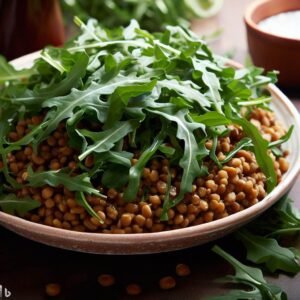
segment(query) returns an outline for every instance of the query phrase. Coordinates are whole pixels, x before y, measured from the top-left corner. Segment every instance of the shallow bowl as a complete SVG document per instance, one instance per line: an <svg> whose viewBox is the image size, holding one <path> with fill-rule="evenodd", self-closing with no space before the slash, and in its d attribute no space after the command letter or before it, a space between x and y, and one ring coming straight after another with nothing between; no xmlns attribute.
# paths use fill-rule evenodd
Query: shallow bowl
<svg viewBox="0 0 300 300"><path fill-rule="evenodd" d="M131 234L113 234L85 233L65 230L31 222L12 215L0 211L0 224L5 227L29 239L56 247L83 252L102 254L141 254L165 252L181 249L203 244L222 237L237 229L258 216L270 207L286 193L287 193L292 186L300 170L300 146L298 142L300 139L300 123L297 109L293 105L285 95L275 85L269 85L268 89L272 95L273 99L273 108L278 118L287 129L291 125L295 125L294 133L291 138L284 146L290 153L289 157L290 167L280 184L268 195L263 200L251 207L228 217L208 223L176 230L153 233ZM38 53L34 53L20 58L12 62L14 66L21 68L30 66L34 59L38 57ZM232 63L233 67L239 65Z"/></svg>
<svg viewBox="0 0 300 300"><path fill-rule="evenodd" d="M279 84L286 87L300 88L300 78L299 74L300 66L300 39L286 38L269 33L259 28L258 23L264 19L277 14L289 11L300 10L300 0L257 0L250 4L246 11L244 19L246 25L248 45L250 54L255 65L260 66L267 70L277 70L280 72L279 77Z"/></svg>

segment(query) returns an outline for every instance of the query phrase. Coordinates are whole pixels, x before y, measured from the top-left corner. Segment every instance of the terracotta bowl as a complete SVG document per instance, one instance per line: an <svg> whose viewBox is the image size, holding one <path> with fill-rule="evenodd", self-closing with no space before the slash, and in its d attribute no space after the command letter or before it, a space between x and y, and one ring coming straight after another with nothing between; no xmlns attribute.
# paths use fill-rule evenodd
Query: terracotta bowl
<svg viewBox="0 0 300 300"><path fill-rule="evenodd" d="M294 39L277 36L260 29L257 24L265 18L284 12L296 10L300 10L300 0L257 0L250 4L246 11L244 20L246 25L249 51L255 65L260 66L268 70L277 70L280 72L279 79L279 84L285 87L300 87L300 78L299 74L300 66L300 39Z"/></svg>
<svg viewBox="0 0 300 300"><path fill-rule="evenodd" d="M261 201L255 205L245 210L229 216L225 218L208 223L176 230L154 233L130 234L125 235L119 234L84 233L55 228L31 222L6 213L0 212L0 224L9 229L23 236L32 240L56 247L78 251L101 254L142 254L164 252L186 248L206 243L224 236L237 229L261 214L271 206L291 188L300 170L300 145L298 142L300 139L300 121L297 110L285 95L275 85L270 85L268 89L271 93L273 98L273 108L276 113L278 118L286 128L293 124L295 125L295 130L291 138L285 146L290 153L289 157L290 167L280 184L268 195ZM38 52L13 61L13 64L18 67L28 67L38 55ZM233 67L239 65L232 63Z"/></svg>

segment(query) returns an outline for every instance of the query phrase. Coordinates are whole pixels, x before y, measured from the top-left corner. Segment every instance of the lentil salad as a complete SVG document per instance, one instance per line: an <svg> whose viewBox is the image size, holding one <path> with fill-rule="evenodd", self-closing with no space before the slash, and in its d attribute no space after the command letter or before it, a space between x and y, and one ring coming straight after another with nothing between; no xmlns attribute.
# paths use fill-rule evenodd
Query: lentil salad
<svg viewBox="0 0 300 300"><path fill-rule="evenodd" d="M0 91L1 125L0 170L3 185L0 206L4 211L17 214L32 221L64 229L105 233L140 233L175 229L212 221L237 212L257 203L281 181L282 175L288 170L287 153L281 150L281 144L289 138L292 128L286 133L277 121L269 106L270 97L263 88L268 83L274 81L273 73L263 77L260 70L255 68L236 70L226 65L226 59L212 54L205 43L191 33L179 27L168 27L164 33L152 35L145 31L134 21L125 29L110 30L102 28L92 19L86 25L76 19L83 32L78 38L61 49L46 48L30 70L17 71L9 69L14 75L12 80L5 80Z"/></svg>

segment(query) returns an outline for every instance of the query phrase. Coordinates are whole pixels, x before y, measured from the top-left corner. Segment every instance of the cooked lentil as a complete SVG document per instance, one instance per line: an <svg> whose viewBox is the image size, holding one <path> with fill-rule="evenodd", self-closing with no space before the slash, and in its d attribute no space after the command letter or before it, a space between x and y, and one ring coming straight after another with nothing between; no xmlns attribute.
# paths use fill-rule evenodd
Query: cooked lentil
<svg viewBox="0 0 300 300"><path fill-rule="evenodd" d="M55 297L61 294L61 288L60 284L56 283L50 283L46 285L45 290L45 291L48 296Z"/></svg>
<svg viewBox="0 0 300 300"><path fill-rule="evenodd" d="M126 290L127 294L133 296L141 294L142 290L143 289L139 286L141 285L135 284L130 284L126 286Z"/></svg>
<svg viewBox="0 0 300 300"><path fill-rule="evenodd" d="M109 274L102 274L97 277L97 279L98 283L102 286L105 287L109 287L115 284L115 280L114 276L113 276Z"/></svg>
<svg viewBox="0 0 300 300"><path fill-rule="evenodd" d="M86 196L88 202L103 222L102 225L97 218L91 216L76 202L74 193L61 186L56 188L45 186L41 188L26 187L28 175L27 169L30 164L34 171L53 170L68 168L78 173L76 165L78 161L76 150L68 146L68 136L65 128L65 124L61 123L59 127L40 145L35 155L30 144L19 150L8 154L7 161L10 172L23 187L16 192L17 197L24 197L28 196L41 202L41 207L25 215L28 220L46 225L70 230L122 234L155 232L182 228L209 222L222 218L245 209L260 201L266 196L265 183L265 176L260 170L254 156L250 151L241 150L220 170L210 159L204 162L209 171L209 175L195 180L192 192L186 195L183 201L168 211L168 221L161 221L160 217L167 187L168 174L172 174L170 197L175 197L179 190L181 175L180 169L170 165L167 159L154 158L144 169L139 193L135 202L128 203L124 201L122 192L112 188L106 189L98 188L107 195L107 199L97 196ZM260 109L255 109L250 116L250 120L262 133L270 141L277 141L285 132L275 118L274 113ZM240 127L229 125L230 132L228 136L219 138L216 151L218 158L233 149L235 144L244 136ZM34 117L19 121L16 126L16 130L9 133L10 140L16 141L23 137L29 130L30 125L42 122L43 116ZM277 158L271 153L279 183L283 175L288 169L288 163L285 157L289 153L285 152L283 157ZM93 166L93 156L89 155L85 160L85 166L89 168ZM212 141L206 141L206 148L212 148ZM132 160L133 165L138 160L138 156ZM145 189L149 193L144 196ZM0 161L0 168L4 163Z"/></svg>
<svg viewBox="0 0 300 300"><path fill-rule="evenodd" d="M187 276L191 274L191 271L189 266L185 264L178 264L176 267L176 274L181 277L183 277Z"/></svg>
<svg viewBox="0 0 300 300"><path fill-rule="evenodd" d="M159 282L159 285L161 289L166 290L174 288L176 285L176 280L171 276L168 276L161 278Z"/></svg>

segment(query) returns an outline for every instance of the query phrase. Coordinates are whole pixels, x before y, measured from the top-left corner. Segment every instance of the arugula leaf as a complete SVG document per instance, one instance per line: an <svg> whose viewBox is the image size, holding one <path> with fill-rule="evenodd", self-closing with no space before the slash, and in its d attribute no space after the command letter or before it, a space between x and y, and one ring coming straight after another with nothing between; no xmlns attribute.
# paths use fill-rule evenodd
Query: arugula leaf
<svg viewBox="0 0 300 300"><path fill-rule="evenodd" d="M210 103L206 97L199 91L197 85L196 85L191 81L179 81L174 79L170 80L165 80L157 81L157 87L158 89L165 88L169 89L171 91L176 91L178 94L189 102L193 103L194 102L198 103L202 107L210 107Z"/></svg>
<svg viewBox="0 0 300 300"><path fill-rule="evenodd" d="M124 194L124 199L128 201L136 200L135 199L136 195L138 191L140 185L140 181L141 175L145 166L159 148L163 143L165 139L166 135L166 130L164 125L162 129L160 132L155 138L151 146L144 151L139 158L137 163L129 169L129 182Z"/></svg>
<svg viewBox="0 0 300 300"><path fill-rule="evenodd" d="M120 189L125 186L128 182L129 176L129 167L118 164L109 164L105 171L104 172L101 178L101 183L102 183L104 187L111 188Z"/></svg>
<svg viewBox="0 0 300 300"><path fill-rule="evenodd" d="M114 125L113 124L121 119L125 107L127 106L130 99L142 95L144 95L152 91L157 82L156 80L142 84L127 86L118 87L115 91L111 96L109 100L109 106L108 113L105 125L106 129Z"/></svg>
<svg viewBox="0 0 300 300"><path fill-rule="evenodd" d="M53 187L63 186L67 188L68 190L82 192L90 194L94 194L103 197L106 197L93 187L90 181L90 178L87 173L85 173L75 176L71 176L68 174L64 173L60 170L53 171L37 172L33 172L32 168L28 167L28 181L30 186L35 187L40 187L44 185L49 185Z"/></svg>
<svg viewBox="0 0 300 300"><path fill-rule="evenodd" d="M42 204L38 201L27 197L25 198L19 198L14 194L8 194L6 195L1 195L0 198L0 206L2 210L6 213L13 214L17 213L21 216L30 211L38 207Z"/></svg>
<svg viewBox="0 0 300 300"><path fill-rule="evenodd" d="M218 138L217 134L214 133L213 136L213 140L212 147L209 153L210 158L212 159L219 168L220 170L222 167L221 162L219 160L216 155L216 151L218 142Z"/></svg>
<svg viewBox="0 0 300 300"><path fill-rule="evenodd" d="M251 289L250 291L243 290L237 291L232 292L227 295L214 297L211 300L240 299L248 299L275 300L273 299L283 300L287 299L286 294L278 287L267 283L263 276L262 272L260 269L248 266L243 264L220 248L219 246L215 245L212 249L212 251L224 258L228 262L234 267L235 271L235 275L228 275L224 278L217 281L225 283L232 283L241 284L245 285Z"/></svg>
<svg viewBox="0 0 300 300"><path fill-rule="evenodd" d="M281 137L281 138L276 141L269 143L269 148L273 148L278 146L288 141L290 138L293 132L294 126L293 124L289 129L286 134Z"/></svg>
<svg viewBox="0 0 300 300"><path fill-rule="evenodd" d="M238 231L235 235L237 239L242 241L247 250L247 259L254 263L259 264L264 263L271 272L275 272L276 270L280 270L291 273L298 273L300 270L299 258L293 252L287 248L279 246L278 242L274 239L252 234L248 230L244 229Z"/></svg>
<svg viewBox="0 0 300 300"><path fill-rule="evenodd" d="M253 149L258 164L266 177L267 187L267 191L270 192L273 190L277 183L277 177L275 171L273 162L271 158L268 153L268 142L263 138L261 134L255 126L246 119L234 117L233 122L241 126L247 137L251 138L253 145Z"/></svg>
<svg viewBox="0 0 300 300"><path fill-rule="evenodd" d="M38 143L47 137L51 132L55 130L59 123L63 120L70 118L74 115L76 107L83 109L87 106L89 109L94 108L98 113L98 118L100 122L104 122L107 118L108 104L98 99L102 95L110 95L119 87L129 85L135 83L145 83L145 78L138 78L133 75L131 76L118 76L109 82L100 84L92 83L90 87L83 91L73 89L71 93L66 96L49 99L43 103L43 107L51 108L55 107L57 110L50 110L45 119L43 126L43 131L37 137L35 143Z"/></svg>
<svg viewBox="0 0 300 300"><path fill-rule="evenodd" d="M28 79L31 76L36 73L36 72L35 68L26 69L20 70L16 70L12 65L8 63L4 57L0 55L0 86L1 88L1 84L6 82L7 81L20 81Z"/></svg>
<svg viewBox="0 0 300 300"><path fill-rule="evenodd" d="M227 154L226 158L219 162L222 164L224 164L228 162L234 157L237 152L246 147L248 147L252 145L252 140L249 138L242 138L235 146L235 148Z"/></svg>
<svg viewBox="0 0 300 300"><path fill-rule="evenodd" d="M83 192L76 192L75 196L75 200L76 200L78 204L85 208L86 210L91 216L96 218L97 220L98 218L99 223L102 224L104 223L104 219L103 221L99 216L93 209L89 204L86 199Z"/></svg>
<svg viewBox="0 0 300 300"><path fill-rule="evenodd" d="M211 111L201 115L197 114L191 114L191 119L192 117L193 121L201 123L207 126L214 126L227 125L232 124L231 120L225 117L224 115L214 111Z"/></svg>
<svg viewBox="0 0 300 300"><path fill-rule="evenodd" d="M92 139L95 143L87 147L87 149L78 157L81 161L90 154L95 152L98 153L109 151L114 145L117 142L127 135L135 129L137 128L138 124L136 121L132 120L130 121L118 122L114 124L114 126L107 130L98 133L85 130L80 130L80 133L84 136Z"/></svg>
<svg viewBox="0 0 300 300"><path fill-rule="evenodd" d="M209 91L208 95L214 104L217 112L222 115L223 113L222 109L223 101L220 94L221 86L220 82L218 78L215 73L212 72L207 69L206 61L201 60L194 58L192 60L194 68L196 71L200 71L202 74L202 79L205 85L208 87Z"/></svg>
<svg viewBox="0 0 300 300"><path fill-rule="evenodd" d="M13 91L2 97L3 100L11 102L12 105L24 105L27 107L34 108L40 106L43 101L47 99L59 96L63 96L69 93L72 88L77 87L80 82L81 78L85 75L88 62L88 57L84 52L80 52L71 56L73 64L70 68L65 77L61 77L61 78L57 83L53 83L46 87L43 86L32 90L27 88L23 93L20 94ZM62 51L67 51L65 50L59 50ZM39 62L37 60L37 65Z"/></svg>
<svg viewBox="0 0 300 300"><path fill-rule="evenodd" d="M10 122L8 121L12 119L15 114L15 110L11 108L4 111L0 109L0 155L4 167L0 170L4 175L7 182L9 184L14 188L18 188L21 186L16 181L9 173L9 171L7 159L7 153L5 148L4 150L5 138L6 136L9 131L10 127Z"/></svg>
<svg viewBox="0 0 300 300"><path fill-rule="evenodd" d="M194 130L203 127L203 125L198 123L194 123L188 122L185 118L188 111L184 110L181 110L174 115L169 114L161 111L149 109L149 112L159 115L169 121L176 122L177 126L177 137L184 141L184 153L179 163L180 166L183 170L182 178L180 186L180 192L176 199L169 201L165 201L163 211L161 218L162 220L166 220L167 216L167 210L175 205L180 202L186 193L191 191L192 187L192 183L195 177L199 176L202 172L197 159L198 146L197 142L193 133Z"/></svg>

